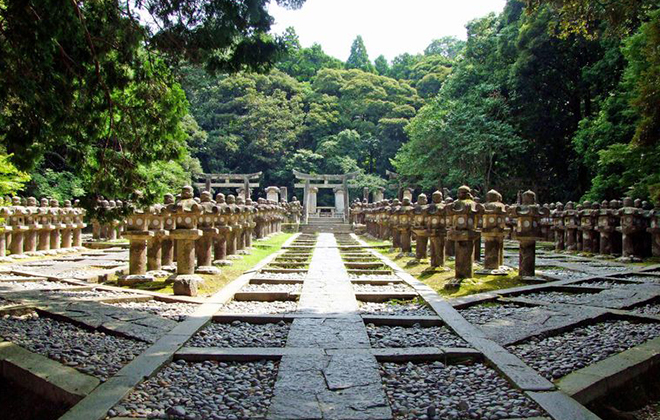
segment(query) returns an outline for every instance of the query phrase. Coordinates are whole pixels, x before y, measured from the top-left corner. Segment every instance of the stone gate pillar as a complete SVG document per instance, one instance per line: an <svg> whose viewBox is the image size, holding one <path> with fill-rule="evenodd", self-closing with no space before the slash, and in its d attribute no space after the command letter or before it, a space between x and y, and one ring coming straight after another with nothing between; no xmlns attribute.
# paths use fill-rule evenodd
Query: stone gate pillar
<svg viewBox="0 0 660 420"><path fill-rule="evenodd" d="M309 193L308 201L309 199L309 205L308 214L316 214L317 210L317 194L319 190L318 187L310 187L309 190L308 195Z"/></svg>
<svg viewBox="0 0 660 420"><path fill-rule="evenodd" d="M343 187L337 187L333 189L335 197L335 212L341 214L343 214L345 210L345 206L344 193Z"/></svg>

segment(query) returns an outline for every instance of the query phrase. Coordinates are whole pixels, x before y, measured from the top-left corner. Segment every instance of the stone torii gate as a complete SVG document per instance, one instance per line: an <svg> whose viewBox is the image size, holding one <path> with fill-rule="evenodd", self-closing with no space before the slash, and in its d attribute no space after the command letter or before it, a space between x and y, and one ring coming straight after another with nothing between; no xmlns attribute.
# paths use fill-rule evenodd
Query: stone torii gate
<svg viewBox="0 0 660 420"><path fill-rule="evenodd" d="M294 184L294 188L301 188L304 190L303 197L303 213L304 221L307 222L310 206L310 193L313 188L319 189L322 188L332 188L335 192L339 191L343 191L343 217L344 221L348 221L349 215L349 203L348 180L353 179L360 173L355 172L344 174L326 174L320 175L308 174L293 170L294 175L300 182ZM332 185L329 181L335 181Z"/></svg>
<svg viewBox="0 0 660 420"><path fill-rule="evenodd" d="M204 179L204 182L198 182L193 185L197 186L201 191L211 191L211 188L243 188L244 197L245 199L250 198L250 188L257 188L260 186L259 182L249 182L254 180L258 180L262 174L262 172L256 172L258 173L246 174L220 174L204 173L198 175L198 179Z"/></svg>

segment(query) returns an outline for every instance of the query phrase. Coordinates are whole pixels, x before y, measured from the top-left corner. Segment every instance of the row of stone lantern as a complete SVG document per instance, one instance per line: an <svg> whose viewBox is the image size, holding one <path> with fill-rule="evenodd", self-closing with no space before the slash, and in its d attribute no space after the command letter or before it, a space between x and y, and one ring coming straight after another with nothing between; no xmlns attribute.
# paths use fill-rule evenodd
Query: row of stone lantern
<svg viewBox="0 0 660 420"><path fill-rule="evenodd" d="M578 205L572 202L543 205L550 213L542 222L545 227L545 234L549 240L553 240L557 251L574 251L614 256L619 256L625 260L636 260L651 256L660 257L660 207L653 208L649 203L638 199L634 200L628 197L621 200L604 201L600 203L593 203L586 201Z"/></svg>
<svg viewBox="0 0 660 420"><path fill-rule="evenodd" d="M473 262L481 257L481 240L485 240L483 268L485 274L504 274L503 259L504 239L511 235L520 242L520 276L535 276L535 242L541 239L541 219L549 215L549 211L536 203L536 195L530 191L523 193L521 205L508 206L502 203L502 196L496 191L492 190L487 193L487 201L483 204L471 195L469 187L463 186L458 189L458 197L455 201L451 197L443 198L442 192L435 191L429 204L426 195L420 194L415 204L408 198L381 201L376 203L353 203L352 210L355 224L361 223L368 234L381 239L392 239L393 247L400 249L402 254L413 256L420 260L430 256L430 266L443 268L446 256L456 256L455 277L457 281L473 276ZM412 255L412 235L416 236L416 252Z"/></svg>
<svg viewBox="0 0 660 420"><path fill-rule="evenodd" d="M283 205L261 198L255 203L233 195L217 194L214 201L210 192L202 192L199 199L193 198L193 188L186 185L177 201L171 193L166 195L163 204L154 205L144 209L132 209L127 217L126 226L123 236L130 240L129 274L119 280L123 284L153 280L155 276L162 276L164 271L176 271L170 278L174 283L174 294L196 295L198 284L203 280L197 274L213 274L221 272L216 266L230 264L230 260L248 253L254 237L260 239L281 231L281 225L288 218L287 209Z"/></svg>
<svg viewBox="0 0 660 420"><path fill-rule="evenodd" d="M112 241L120 238L124 228L124 215L130 206L130 202L123 202L120 200L108 200L101 197L96 200L95 213L100 217L91 219L92 231L92 239L102 241L107 240Z"/></svg>
<svg viewBox="0 0 660 420"><path fill-rule="evenodd" d="M18 197L0 199L0 258L7 260L8 256L12 258L21 258L30 256L49 255L82 249L82 230L85 226L83 219L86 211L79 207L77 200L73 206L70 200L64 201L64 206L60 207L59 200L43 198L39 202L33 197L24 198Z"/></svg>

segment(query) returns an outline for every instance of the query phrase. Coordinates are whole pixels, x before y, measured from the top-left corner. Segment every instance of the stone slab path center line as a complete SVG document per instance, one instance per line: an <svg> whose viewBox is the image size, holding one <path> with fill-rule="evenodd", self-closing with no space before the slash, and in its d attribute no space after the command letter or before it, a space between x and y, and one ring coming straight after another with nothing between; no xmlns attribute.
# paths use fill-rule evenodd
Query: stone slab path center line
<svg viewBox="0 0 660 420"><path fill-rule="evenodd" d="M381 383L378 363L375 357L366 350L371 347L364 323L358 313L358 304L333 234L321 233L314 251L298 307L298 313L304 316L293 321L288 337L286 347L293 348L317 348L324 352L319 355L283 355L273 396L267 419L343 419L347 420L392 419L392 413Z"/></svg>

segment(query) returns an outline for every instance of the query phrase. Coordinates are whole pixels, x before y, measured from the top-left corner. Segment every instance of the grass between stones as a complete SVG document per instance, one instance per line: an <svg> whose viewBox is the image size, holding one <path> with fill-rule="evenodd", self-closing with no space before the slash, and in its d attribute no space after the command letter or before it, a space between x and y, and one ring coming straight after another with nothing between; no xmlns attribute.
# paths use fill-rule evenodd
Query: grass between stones
<svg viewBox="0 0 660 420"><path fill-rule="evenodd" d="M453 260L447 260L445 266L449 271L434 270L430 267L428 258L417 263L414 257L398 257L399 251L390 252L388 249L380 249L379 252L396 263L404 270L419 280L423 282L432 288L439 294L448 298L455 298L475 294L528 285L519 278L517 269L504 276L478 275L477 274L473 278L464 280L458 289L445 290L444 287L454 276L454 270L455 264ZM370 245L381 245L389 242L369 240L363 237L361 238Z"/></svg>
<svg viewBox="0 0 660 420"><path fill-rule="evenodd" d="M280 249L284 242L291 237L294 233L282 233L262 241L254 241L252 253L237 260L232 260L233 264L230 266L219 267L222 273L215 275L200 275L204 280L204 284L199 287L199 296L203 297L212 295L237 278L245 272L254 266L260 261ZM125 288L152 291L167 294L173 294L172 283L167 282L167 278L159 278L151 282L147 282L125 287ZM105 284L112 285L116 285L116 281L111 281Z"/></svg>

